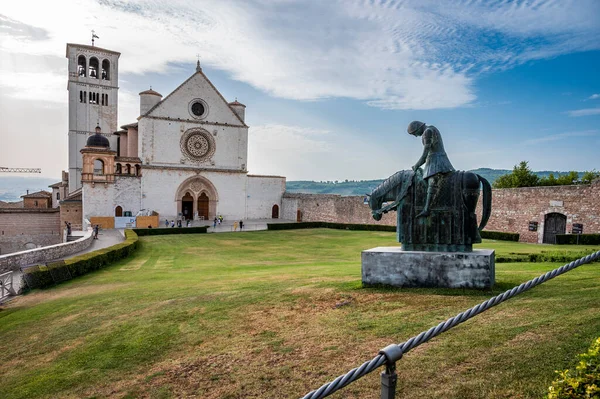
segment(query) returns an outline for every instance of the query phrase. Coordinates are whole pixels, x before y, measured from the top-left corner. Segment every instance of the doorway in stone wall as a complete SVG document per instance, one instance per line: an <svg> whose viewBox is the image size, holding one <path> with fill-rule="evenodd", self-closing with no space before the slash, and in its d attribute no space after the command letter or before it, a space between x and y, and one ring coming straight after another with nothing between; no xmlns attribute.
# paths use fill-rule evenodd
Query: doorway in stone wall
<svg viewBox="0 0 600 399"><path fill-rule="evenodd" d="M198 198L198 216L200 220L208 220L209 218L209 197L205 194L207 193L201 193L199 197Z"/></svg>
<svg viewBox="0 0 600 399"><path fill-rule="evenodd" d="M565 215L558 213L549 213L545 215L545 216L543 243L554 244L556 243L556 234L566 234L566 222L567 218Z"/></svg>
<svg viewBox="0 0 600 399"><path fill-rule="evenodd" d="M182 197L182 211L183 219L185 220L189 220L193 218L193 204L194 200L192 196L189 192L185 192L187 193Z"/></svg>
<svg viewBox="0 0 600 399"><path fill-rule="evenodd" d="M272 218L275 219L279 218L279 207L276 203L272 208Z"/></svg>

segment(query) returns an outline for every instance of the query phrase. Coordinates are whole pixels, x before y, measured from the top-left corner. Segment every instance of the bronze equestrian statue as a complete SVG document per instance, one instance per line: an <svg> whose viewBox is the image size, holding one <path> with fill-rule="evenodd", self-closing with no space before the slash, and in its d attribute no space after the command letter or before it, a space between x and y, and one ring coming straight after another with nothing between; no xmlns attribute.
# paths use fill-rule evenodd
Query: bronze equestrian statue
<svg viewBox="0 0 600 399"><path fill-rule="evenodd" d="M391 176L370 193L369 204L374 220L380 220L383 214L393 210L397 210L397 237L405 251L472 252L472 244L481 242L480 232L485 226L491 214L491 186L486 179L472 172L464 171L455 171L446 154L440 132L435 126L427 126L424 122L415 121L408 124L408 133L416 137L422 136L424 148L423 154L411 170L400 171ZM478 227L475 212L479 197L480 186L483 187L483 206L482 219ZM419 168L424 164L424 169Z"/></svg>

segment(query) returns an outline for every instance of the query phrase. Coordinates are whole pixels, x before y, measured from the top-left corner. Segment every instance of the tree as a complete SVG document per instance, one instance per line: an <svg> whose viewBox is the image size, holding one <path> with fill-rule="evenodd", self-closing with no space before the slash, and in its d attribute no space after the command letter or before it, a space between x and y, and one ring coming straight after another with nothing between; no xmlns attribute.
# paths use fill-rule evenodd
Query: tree
<svg viewBox="0 0 600 399"><path fill-rule="evenodd" d="M589 184L594 180L600 178L600 172L597 172L595 169L591 171L586 171L581 178L581 183L585 184Z"/></svg>
<svg viewBox="0 0 600 399"><path fill-rule="evenodd" d="M528 165L528 161L523 161L518 164L520 165L515 165L512 172L508 174L501 176L495 180L494 185L495 188L505 188L526 187L530 187L537 186L539 182L539 177L531 171Z"/></svg>

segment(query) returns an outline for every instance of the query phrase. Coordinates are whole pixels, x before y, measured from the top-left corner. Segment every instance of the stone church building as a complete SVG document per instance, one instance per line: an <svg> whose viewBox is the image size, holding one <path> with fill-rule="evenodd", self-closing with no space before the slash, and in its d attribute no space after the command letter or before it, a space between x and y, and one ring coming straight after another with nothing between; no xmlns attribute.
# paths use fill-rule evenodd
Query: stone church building
<svg viewBox="0 0 600 399"><path fill-rule="evenodd" d="M165 98L153 89L140 92L140 110L138 119L117 129L118 105L118 62L120 53L87 45L67 44L67 57L69 61L69 165L67 202L80 198L83 220L102 224L104 228L120 227L121 219L135 217L138 212L156 211L162 220L211 220L218 214L229 220L252 219L278 217L285 188L285 178L278 176L257 176L248 173L248 127L245 122L246 106L238 101L228 102L203 72L199 61L193 74Z"/></svg>

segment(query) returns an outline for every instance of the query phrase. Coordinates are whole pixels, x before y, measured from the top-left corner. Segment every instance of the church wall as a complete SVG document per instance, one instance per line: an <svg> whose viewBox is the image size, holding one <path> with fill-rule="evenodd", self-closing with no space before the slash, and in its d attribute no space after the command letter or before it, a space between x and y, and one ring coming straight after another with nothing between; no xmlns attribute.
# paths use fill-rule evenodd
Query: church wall
<svg viewBox="0 0 600 399"><path fill-rule="evenodd" d="M139 156L145 164L181 165L200 166L207 168L245 170L247 159L247 143L248 129L244 127L221 126L146 118L142 118L139 122ZM183 155L180 145L181 139L187 130L192 128L202 128L211 134L215 142L215 152L211 159L214 164L209 161L201 163L193 162Z"/></svg>
<svg viewBox="0 0 600 399"><path fill-rule="evenodd" d="M62 229L60 223L60 214L58 209L52 208L48 209L0 209L0 254L4 254L21 251L29 249L26 245L44 246L56 244L62 242Z"/></svg>
<svg viewBox="0 0 600 399"><path fill-rule="evenodd" d="M231 125L242 125L242 123L238 118L234 112L208 81L206 77L201 73L196 73L192 77L173 92L156 108L152 111L150 115L156 117L169 117L174 119L189 120L196 120L189 112L190 102L194 99L200 99L204 101L208 107L208 114L201 119L196 119L205 122L218 122Z"/></svg>
<svg viewBox="0 0 600 399"><path fill-rule="evenodd" d="M86 183L83 192L83 211L85 219L91 220L91 217L115 217L115 207L122 206L123 212L130 211L134 217L140 210L141 195L140 184L140 178L131 176L115 176L115 184L96 183L93 187L91 183Z"/></svg>
<svg viewBox="0 0 600 399"><path fill-rule="evenodd" d="M271 218L273 205L277 205L281 208L282 197L285 191L285 177L271 176L262 176L248 175L247 206L248 210L246 217L252 219L260 219Z"/></svg>
<svg viewBox="0 0 600 399"><path fill-rule="evenodd" d="M186 179L199 175L209 180L217 191L218 201L216 205L216 213L222 215L226 219L245 219L246 181L246 174L242 173L214 172L199 172L176 169L156 169L142 168L142 205L144 209L154 210L159 213L161 220L166 218L170 220L177 219L177 200L176 195L180 186Z"/></svg>

